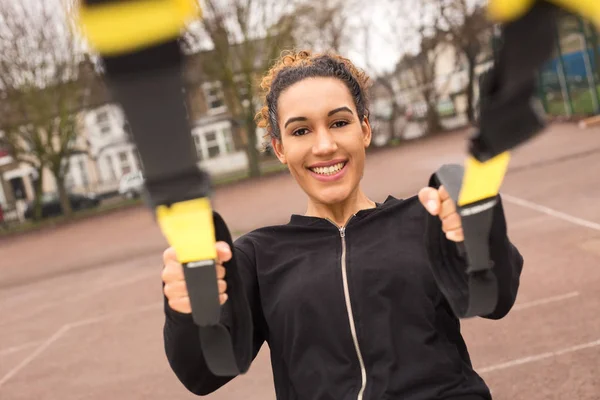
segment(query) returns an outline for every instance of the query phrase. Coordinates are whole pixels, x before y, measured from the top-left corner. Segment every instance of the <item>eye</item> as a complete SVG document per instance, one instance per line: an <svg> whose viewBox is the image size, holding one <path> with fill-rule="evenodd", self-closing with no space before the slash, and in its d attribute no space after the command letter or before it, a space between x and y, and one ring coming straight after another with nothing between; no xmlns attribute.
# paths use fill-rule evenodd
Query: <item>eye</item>
<svg viewBox="0 0 600 400"><path fill-rule="evenodd" d="M342 120L341 120L333 123L332 127L339 128L343 127L349 124L348 121Z"/></svg>
<svg viewBox="0 0 600 400"><path fill-rule="evenodd" d="M309 131L305 128L300 128L292 132L292 135L295 136L300 136L304 135Z"/></svg>

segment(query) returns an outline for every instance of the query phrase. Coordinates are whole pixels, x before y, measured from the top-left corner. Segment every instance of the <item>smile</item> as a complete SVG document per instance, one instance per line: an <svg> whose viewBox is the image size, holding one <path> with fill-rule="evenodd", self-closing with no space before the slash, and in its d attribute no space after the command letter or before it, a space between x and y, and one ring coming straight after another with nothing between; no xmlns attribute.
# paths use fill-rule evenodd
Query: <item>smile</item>
<svg viewBox="0 0 600 400"><path fill-rule="evenodd" d="M310 167L307 168L312 176L318 180L322 182L331 182L336 181L342 178L345 174L347 170L348 160L340 161L335 160L334 163L327 165L322 165Z"/></svg>
<svg viewBox="0 0 600 400"><path fill-rule="evenodd" d="M346 162L340 162L329 166L321 167L317 167L309 168L311 171L317 174L326 176L333 175L339 172L343 169L346 164Z"/></svg>

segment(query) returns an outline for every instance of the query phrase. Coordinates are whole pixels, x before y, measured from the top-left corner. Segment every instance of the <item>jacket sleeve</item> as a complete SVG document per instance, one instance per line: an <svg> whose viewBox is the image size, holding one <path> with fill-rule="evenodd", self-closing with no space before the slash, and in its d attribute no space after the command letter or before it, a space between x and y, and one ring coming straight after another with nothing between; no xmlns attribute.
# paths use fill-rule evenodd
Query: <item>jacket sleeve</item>
<svg viewBox="0 0 600 400"><path fill-rule="evenodd" d="M439 287L451 305L466 305L469 299L467 267L467 263L463 255L461 246L445 237L439 217L427 213L426 235L426 245L432 269ZM494 265L493 270L496 276L498 287L498 300L495 308L490 314L478 316L488 319L500 319L508 314L515 302L520 282L520 277L523 265L523 257L517 249L508 238L506 221L501 196L498 194L498 200L493 210L493 220L489 240L491 259Z"/></svg>
<svg viewBox="0 0 600 400"><path fill-rule="evenodd" d="M191 392L198 395L207 395L215 391L233 379L235 376L227 377L215 376L207 367L200 344L198 328L193 321L191 314L184 314L171 309L165 296L163 295L165 319L163 333L165 351L170 367L183 385ZM253 327L252 349L241 349L247 341L236 340L235 323L234 303L240 301L244 293L237 290L235 284L231 284L226 275L226 279L228 286L228 301L222 306L221 321L230 331L236 353L250 350L253 361L265 340L264 327L258 292L258 286L254 261L238 246L234 244L234 253L241 282L252 313Z"/></svg>

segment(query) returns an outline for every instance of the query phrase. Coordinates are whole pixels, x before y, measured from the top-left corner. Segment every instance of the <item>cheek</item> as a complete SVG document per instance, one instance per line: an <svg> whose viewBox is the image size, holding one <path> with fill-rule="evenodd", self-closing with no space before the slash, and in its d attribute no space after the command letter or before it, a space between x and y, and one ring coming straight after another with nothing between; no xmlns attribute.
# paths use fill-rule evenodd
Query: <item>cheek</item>
<svg viewBox="0 0 600 400"><path fill-rule="evenodd" d="M303 153L296 148L291 148L286 151L285 155L287 164L289 169L292 170L303 171L304 160Z"/></svg>
<svg viewBox="0 0 600 400"><path fill-rule="evenodd" d="M364 161L366 153L365 143L362 135L356 135L351 142L348 142L345 147L350 154L353 159L358 160Z"/></svg>

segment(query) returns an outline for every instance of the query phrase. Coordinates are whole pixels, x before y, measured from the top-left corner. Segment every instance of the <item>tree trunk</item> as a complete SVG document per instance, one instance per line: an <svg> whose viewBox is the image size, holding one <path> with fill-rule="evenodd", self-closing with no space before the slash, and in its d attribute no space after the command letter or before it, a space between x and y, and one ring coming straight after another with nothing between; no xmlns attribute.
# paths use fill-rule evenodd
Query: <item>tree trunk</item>
<svg viewBox="0 0 600 400"><path fill-rule="evenodd" d="M73 213L68 194L65 185L64 176L58 176L58 174L55 174L56 183L58 191L61 206L63 213L63 215L67 217L71 217Z"/></svg>
<svg viewBox="0 0 600 400"><path fill-rule="evenodd" d="M467 111L467 117L470 124L475 124L475 107L474 103L475 93L475 78L476 80L475 71L475 67L476 61L474 56L467 55L468 80L467 89Z"/></svg>
<svg viewBox="0 0 600 400"><path fill-rule="evenodd" d="M392 106L392 110L389 121L389 139L390 141L395 138L398 133L396 131L396 122L399 114L397 106L394 101Z"/></svg>
<svg viewBox="0 0 600 400"><path fill-rule="evenodd" d="M248 114L245 121L245 125L247 136L247 140L246 151L248 159L248 170L250 178L258 177L261 175L260 164L260 159L259 152L257 146L256 127L252 115Z"/></svg>
<svg viewBox="0 0 600 400"><path fill-rule="evenodd" d="M389 121L389 139L391 140L397 137L399 138L402 136L400 132L396 132L397 120L401 113L400 108L396 100L395 93L392 84L386 79L380 76L377 80L387 91L391 99L391 113Z"/></svg>
<svg viewBox="0 0 600 400"><path fill-rule="evenodd" d="M36 169L38 176L34 189L35 190L33 202L33 217L34 221L39 221L42 217L42 207L41 200L43 193L43 172L44 166L41 166Z"/></svg>
<svg viewBox="0 0 600 400"><path fill-rule="evenodd" d="M434 103L427 102L427 110L426 114L427 132L429 134L434 134L440 132L442 129L440 118L438 112L436 108L436 104Z"/></svg>

